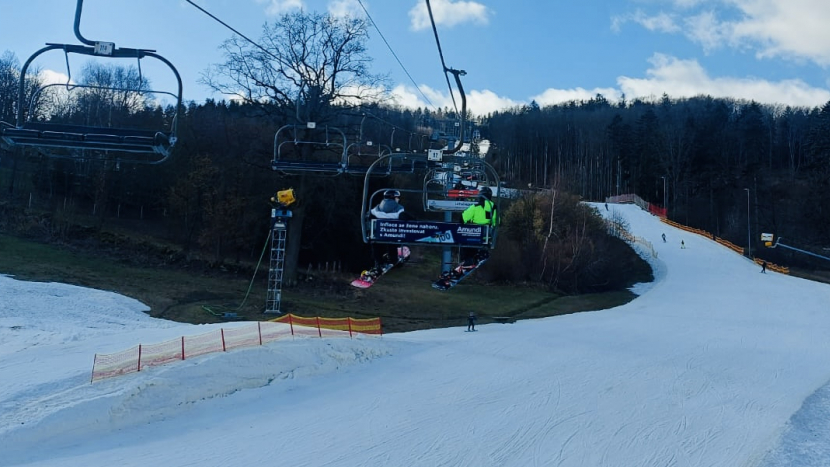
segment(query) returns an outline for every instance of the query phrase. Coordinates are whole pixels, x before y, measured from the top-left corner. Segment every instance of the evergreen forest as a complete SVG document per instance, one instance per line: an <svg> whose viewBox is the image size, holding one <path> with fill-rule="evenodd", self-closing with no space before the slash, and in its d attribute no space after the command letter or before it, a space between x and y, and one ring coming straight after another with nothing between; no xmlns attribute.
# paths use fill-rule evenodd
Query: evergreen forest
<svg viewBox="0 0 830 467"><path fill-rule="evenodd" d="M216 74L204 83L219 91L248 86L240 98L187 103L181 108L146 96L138 99L122 89L150 86L132 67L91 66L83 69L79 79L92 86L71 99L58 88L42 92L38 70L29 70L20 93L20 60L11 52L0 53L0 121L9 128L15 123L22 96L31 118L44 122L105 126L157 127L176 122L178 140L172 157L161 164L130 164L104 154L52 153L34 148L3 145L0 149L0 231L51 241L76 242L107 231L127 232L170 244L167 261L175 262L198 256L215 265L255 261L269 231L270 196L289 187L297 193L294 228L289 232L291 281L297 280L296 270L315 264L335 264L344 271L360 271L370 254L362 240L360 222L364 177L359 174L272 170L272 160L284 151L303 161L336 160L344 149L350 161L365 164L388 152L417 153L446 146L459 121L470 131L461 136L497 170L504 185L532 193L562 193L560 200L604 201L607 197L631 193L667 209L668 219L713 233L772 263L812 270L830 269L830 263L818 257L763 246L759 234L770 233L817 255L830 255L830 102L815 108L797 108L705 96L678 98L667 96L610 102L600 94L591 99L546 106L531 104L483 115L451 109L403 108L377 98L345 101L341 88L326 81L332 73L322 73L295 89L277 80L267 84L261 75L242 78L235 71L255 54L229 39L227 63L216 65ZM405 173L372 182L373 188L389 186L418 191L424 180ZM312 120L317 126L292 134L301 144L276 145L281 128ZM321 20L315 17L285 17L275 30ZM367 25L356 24L344 42L359 45ZM361 61L355 61L349 73L373 80ZM419 211L419 199L403 199L408 209ZM344 53L357 58L366 51L358 47Z"/></svg>

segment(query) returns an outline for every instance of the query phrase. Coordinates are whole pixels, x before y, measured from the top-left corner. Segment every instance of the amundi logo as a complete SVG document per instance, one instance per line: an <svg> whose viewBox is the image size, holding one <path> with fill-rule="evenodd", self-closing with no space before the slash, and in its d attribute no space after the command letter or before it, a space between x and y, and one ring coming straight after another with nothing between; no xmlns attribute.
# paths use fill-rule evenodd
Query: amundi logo
<svg viewBox="0 0 830 467"><path fill-rule="evenodd" d="M464 226L459 226L456 232L463 235L481 235L483 227L479 225L474 227Z"/></svg>

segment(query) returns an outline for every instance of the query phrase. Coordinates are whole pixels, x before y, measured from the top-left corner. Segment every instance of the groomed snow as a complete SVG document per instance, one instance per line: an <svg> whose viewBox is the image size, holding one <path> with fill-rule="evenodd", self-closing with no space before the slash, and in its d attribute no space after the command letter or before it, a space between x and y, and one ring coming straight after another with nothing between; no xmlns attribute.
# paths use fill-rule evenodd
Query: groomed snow
<svg viewBox="0 0 830 467"><path fill-rule="evenodd" d="M759 266L710 240L672 228L633 205L612 205L601 214L624 216L634 234L652 242L659 256L649 259L655 270L655 282L637 286L638 299L613 309L505 324L480 325L477 333L464 333L466 326L352 339L303 338L194 358L90 384L93 356L248 323L194 326L149 318L143 304L116 294L60 284L24 282L0 275L0 465L13 466L390 466L828 466L830 458L830 286L769 272L761 275Z"/></svg>

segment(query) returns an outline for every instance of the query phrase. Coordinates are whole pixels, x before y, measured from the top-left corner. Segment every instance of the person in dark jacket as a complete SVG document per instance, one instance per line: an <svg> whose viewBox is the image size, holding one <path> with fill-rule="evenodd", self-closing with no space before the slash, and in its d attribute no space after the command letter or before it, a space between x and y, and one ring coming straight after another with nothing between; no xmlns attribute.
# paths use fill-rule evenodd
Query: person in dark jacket
<svg viewBox="0 0 830 467"><path fill-rule="evenodd" d="M477 319L474 311L470 311L468 317L467 321L468 325L467 331L475 331L475 325L476 319Z"/></svg>
<svg viewBox="0 0 830 467"><path fill-rule="evenodd" d="M378 219L410 220L414 218L406 212L404 208L399 202L401 195L400 190L391 189L384 191L382 202L370 210L371 218ZM399 245L393 244L378 244L372 243L371 246L374 263L373 272L378 273L382 270L396 264L399 260L398 255Z"/></svg>

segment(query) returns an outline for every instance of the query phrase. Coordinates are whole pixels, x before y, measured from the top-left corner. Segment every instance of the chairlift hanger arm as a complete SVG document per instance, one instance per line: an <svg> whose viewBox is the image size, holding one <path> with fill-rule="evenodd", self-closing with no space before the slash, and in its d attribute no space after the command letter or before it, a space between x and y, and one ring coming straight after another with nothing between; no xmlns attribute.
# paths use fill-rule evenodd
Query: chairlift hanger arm
<svg viewBox="0 0 830 467"><path fill-rule="evenodd" d="M464 70L457 70L450 68L445 68L445 71L453 74L458 88L462 103L462 107L459 130L459 137L458 142L455 148L444 152L444 154L453 154L459 151L463 145L463 139L466 115L466 97L463 86L459 77L467 74Z"/></svg>
<svg viewBox="0 0 830 467"><path fill-rule="evenodd" d="M75 53L84 55L99 56L95 52L93 47L84 46L72 44L58 44L48 43L46 46L37 51L25 61L21 68L20 75L20 83L18 91L18 106L17 123L18 127L31 116L23 114L23 105L26 90L25 81L29 67L34 60L41 55L46 52L54 50L62 50L66 53ZM170 68L176 78L177 84L177 113L181 110L182 94L183 87L180 74L170 61L150 50L142 49L115 49L112 55L105 56L108 58L112 57L119 58L135 58L140 59L144 57L152 57L162 62Z"/></svg>

